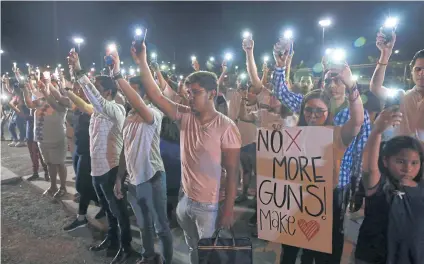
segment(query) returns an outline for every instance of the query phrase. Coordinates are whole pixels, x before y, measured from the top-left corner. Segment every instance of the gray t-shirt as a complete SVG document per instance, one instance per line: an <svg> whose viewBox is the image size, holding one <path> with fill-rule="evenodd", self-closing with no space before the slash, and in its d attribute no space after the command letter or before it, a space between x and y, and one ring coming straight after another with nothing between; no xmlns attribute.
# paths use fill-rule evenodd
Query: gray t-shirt
<svg viewBox="0 0 424 264"><path fill-rule="evenodd" d="M64 111L58 111L52 108L49 104L45 102L39 107L35 110L34 115L34 139L36 142L49 143L56 143L65 140L66 130L65 120L67 111L67 109L63 107Z"/></svg>

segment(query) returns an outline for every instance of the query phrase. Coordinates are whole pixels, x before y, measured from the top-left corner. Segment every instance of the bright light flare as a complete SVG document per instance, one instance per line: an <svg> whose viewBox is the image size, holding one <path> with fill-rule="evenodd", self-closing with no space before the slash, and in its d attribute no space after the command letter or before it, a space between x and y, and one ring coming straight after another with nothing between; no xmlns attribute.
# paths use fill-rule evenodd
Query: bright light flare
<svg viewBox="0 0 424 264"><path fill-rule="evenodd" d="M129 72L130 75L134 75L135 74L135 70L134 69L130 69Z"/></svg>
<svg viewBox="0 0 424 264"><path fill-rule="evenodd" d="M95 71L95 68L93 68L89 69L93 72Z"/></svg>
<svg viewBox="0 0 424 264"><path fill-rule="evenodd" d="M113 52L116 51L117 48L115 43L112 43L108 45L108 50L109 52Z"/></svg>
<svg viewBox="0 0 424 264"><path fill-rule="evenodd" d="M397 26L398 22L398 18L396 17L389 17L385 20L384 27L387 28L395 28Z"/></svg>
<svg viewBox="0 0 424 264"><path fill-rule="evenodd" d="M243 37L244 39L248 39L248 38L252 37L252 36L251 32L248 31L244 31L243 33Z"/></svg>
<svg viewBox="0 0 424 264"><path fill-rule="evenodd" d="M191 56L191 60L194 61L196 61L197 57L196 59L196 56L192 55L194 56Z"/></svg>
<svg viewBox="0 0 424 264"><path fill-rule="evenodd" d="M225 56L225 60L227 61L232 60L233 56L234 55L230 53L226 53Z"/></svg>
<svg viewBox="0 0 424 264"><path fill-rule="evenodd" d="M126 70L125 69L121 69L121 73L124 74L126 73Z"/></svg>
<svg viewBox="0 0 424 264"><path fill-rule="evenodd" d="M241 75L239 76L241 80L245 80L247 77L248 76L244 73L241 73L243 74L239 74Z"/></svg>
<svg viewBox="0 0 424 264"><path fill-rule="evenodd" d="M83 43L84 41L84 39L80 37L74 37L73 39L74 43L78 44L78 45Z"/></svg>
<svg viewBox="0 0 424 264"><path fill-rule="evenodd" d="M319 25L322 27L326 27L330 26L332 22L331 21L330 19L324 19L319 21Z"/></svg>
<svg viewBox="0 0 424 264"><path fill-rule="evenodd" d="M269 56L265 56L264 55L263 60L265 63L269 61Z"/></svg>
<svg viewBox="0 0 424 264"><path fill-rule="evenodd" d="M354 82L358 81L359 77L358 75L352 75L352 81L356 81Z"/></svg>
<svg viewBox="0 0 424 264"><path fill-rule="evenodd" d="M399 89L395 88L389 88L388 91L388 95L387 93L388 97L394 98L393 97L397 96L397 95L399 91Z"/></svg>
<svg viewBox="0 0 424 264"><path fill-rule="evenodd" d="M394 52L395 54L399 54L400 51L399 50L395 50Z"/></svg>
<svg viewBox="0 0 424 264"><path fill-rule="evenodd" d="M182 75L179 76L180 80L181 80L185 77Z"/></svg>
<svg viewBox="0 0 424 264"><path fill-rule="evenodd" d="M135 35L137 36L141 36L143 32L141 28L137 28L135 31Z"/></svg>
<svg viewBox="0 0 424 264"><path fill-rule="evenodd" d="M214 57L210 57L209 59L211 62L215 61L215 58Z"/></svg>
<svg viewBox="0 0 424 264"><path fill-rule="evenodd" d="M293 38L293 31L291 30L285 30L283 35L285 39L289 39Z"/></svg>

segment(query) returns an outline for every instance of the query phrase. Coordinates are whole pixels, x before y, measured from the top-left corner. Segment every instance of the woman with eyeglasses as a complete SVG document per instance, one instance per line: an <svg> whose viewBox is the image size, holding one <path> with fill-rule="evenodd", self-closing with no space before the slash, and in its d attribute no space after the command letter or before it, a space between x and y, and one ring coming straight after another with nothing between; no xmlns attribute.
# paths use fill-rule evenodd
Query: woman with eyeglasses
<svg viewBox="0 0 424 264"><path fill-rule="evenodd" d="M347 148L357 135L364 121L364 111L362 101L356 83L352 81L350 68L346 64L342 69L329 71L326 76L325 83L341 83L345 88L348 95L347 99L348 109L350 113L350 117L344 125L340 126L334 126L333 155L336 162L333 172L328 176L332 175L334 187L333 192L333 219L332 242L332 254L303 249L302 264L307 263L314 263L318 264L325 263L340 263L343 249L344 239L343 229L344 211L344 206L347 198L344 187L339 187L339 176L341 161ZM333 116L331 113L331 98L327 91L315 90L304 96L301 105L298 126L333 126ZM280 263L289 264L296 263L299 248L286 245L282 245L282 255L280 259Z"/></svg>

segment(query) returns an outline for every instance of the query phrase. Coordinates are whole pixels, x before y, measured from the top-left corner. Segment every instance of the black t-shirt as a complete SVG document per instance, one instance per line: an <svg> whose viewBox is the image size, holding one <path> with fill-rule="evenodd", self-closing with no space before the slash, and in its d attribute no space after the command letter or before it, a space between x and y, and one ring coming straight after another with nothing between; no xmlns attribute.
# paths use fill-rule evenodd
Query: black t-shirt
<svg viewBox="0 0 424 264"><path fill-rule="evenodd" d="M391 192L388 196L384 190L386 179L382 176L376 192L374 195L365 198L365 218L360 228L357 243L355 255L356 258L374 264L419 264L424 263L424 185L422 182L416 187L411 187L403 186L401 191L405 194Z"/></svg>
<svg viewBox="0 0 424 264"><path fill-rule="evenodd" d="M73 123L75 142L75 150L77 154L89 154L90 152L89 145L90 141L89 137L89 133L90 115L89 115L78 110L74 111L73 119Z"/></svg>

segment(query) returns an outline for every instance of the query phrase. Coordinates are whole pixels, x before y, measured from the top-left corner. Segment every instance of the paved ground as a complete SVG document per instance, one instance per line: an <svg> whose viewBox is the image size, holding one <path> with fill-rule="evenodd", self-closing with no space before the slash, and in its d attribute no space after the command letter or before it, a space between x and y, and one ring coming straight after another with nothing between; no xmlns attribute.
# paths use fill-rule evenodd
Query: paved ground
<svg viewBox="0 0 424 264"><path fill-rule="evenodd" d="M91 221L91 225L96 228L83 228L72 234L68 234L62 231L63 226L73 220L71 214L66 214L65 211L74 212L78 205L72 201L72 194L76 192L73 187L74 183L72 179L74 173L72 168L68 166L68 181L67 186L69 194L60 201L49 200L41 197L41 191L47 189L50 184L41 180L30 183L24 181L17 184L2 186L3 195L2 204L2 260L7 263L108 263L96 256L95 260L89 259L94 257L85 247L93 242L93 239L100 239L102 234L98 230L106 228L106 220ZM16 176L27 176L33 173L27 148L12 148L7 146L7 142L1 142L2 177L5 168ZM269 264L279 264L280 245L251 237L254 249L254 263ZM360 221L356 216L347 218L346 225L346 239L342 264L349 264ZM180 228L172 228L174 240L174 264L188 263L187 248ZM247 225L247 220L252 214L252 210L240 205L236 210L238 219L235 225L235 231L238 236L249 236L251 230ZM140 241L137 227L134 218L132 218L132 226L135 244L135 248L139 248ZM98 208L90 205L88 215L90 219L97 213ZM62 256L53 254L54 250L66 249L67 254ZM46 259L38 260L37 257L46 255ZM43 177L41 170L39 175ZM19 261L15 262L15 256ZM55 244L50 244L52 240Z"/></svg>

